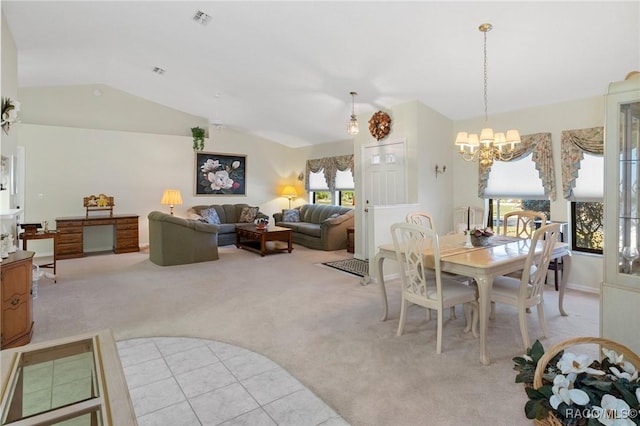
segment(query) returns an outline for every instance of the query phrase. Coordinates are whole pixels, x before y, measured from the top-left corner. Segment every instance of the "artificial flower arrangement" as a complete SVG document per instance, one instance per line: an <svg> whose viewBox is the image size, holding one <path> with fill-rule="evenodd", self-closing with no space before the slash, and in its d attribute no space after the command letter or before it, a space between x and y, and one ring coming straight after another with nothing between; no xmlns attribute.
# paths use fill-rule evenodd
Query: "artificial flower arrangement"
<svg viewBox="0 0 640 426"><path fill-rule="evenodd" d="M0 125L5 133L8 135L11 125L15 123L19 122L18 117L18 111L20 111L20 103L9 98L5 97L2 100Z"/></svg>
<svg viewBox="0 0 640 426"><path fill-rule="evenodd" d="M587 337L570 339L557 345L547 354L538 340L529 350L525 356L513 358L514 370L518 371L515 382L524 384L529 399L525 405L525 414L527 418L532 419L539 425L554 425L597 426L601 425L630 426L640 425L640 384L637 367L640 363L640 358L626 347L605 339ZM594 343L601 344L604 357L601 361L590 361L588 356L583 354L579 355L564 350L568 345Z"/></svg>
<svg viewBox="0 0 640 426"><path fill-rule="evenodd" d="M494 235L494 233L491 227L487 227L482 229L477 228L473 228L470 232L471 237L472 236L479 237L490 237Z"/></svg>

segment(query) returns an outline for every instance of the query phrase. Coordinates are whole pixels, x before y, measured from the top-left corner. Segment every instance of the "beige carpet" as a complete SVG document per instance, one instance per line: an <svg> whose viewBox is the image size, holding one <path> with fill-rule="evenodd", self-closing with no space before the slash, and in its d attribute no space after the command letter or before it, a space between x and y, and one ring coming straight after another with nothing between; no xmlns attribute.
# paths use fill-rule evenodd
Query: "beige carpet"
<svg viewBox="0 0 640 426"><path fill-rule="evenodd" d="M222 247L219 261L169 267L156 266L149 261L146 253L94 256L58 262L58 284L42 278L34 308L35 324L33 341L41 341L103 328L112 328L117 340L151 336L188 336L205 338L233 344L264 354L288 370L353 425L532 425L522 414L526 396L521 385L515 385L511 359L523 353L517 323L517 313L509 307L498 306L496 320L489 325L488 347L493 363L489 366L479 365L478 339L462 332L464 321L460 307L457 320L445 322L442 355L435 354L435 320L427 322L424 309L416 307L410 310L405 336L395 336L399 311L398 282L389 281L390 320L381 323L380 290L376 283L361 287L359 277L319 264L328 261L351 257L346 251L322 252L296 246L292 253L262 257L233 247ZM557 308L557 295L550 284L546 296L546 313L551 336L543 341L545 347L569 337L598 335L598 299L596 295L568 291L564 305L570 317L560 317ZM532 340L541 335L535 313L529 321Z"/></svg>

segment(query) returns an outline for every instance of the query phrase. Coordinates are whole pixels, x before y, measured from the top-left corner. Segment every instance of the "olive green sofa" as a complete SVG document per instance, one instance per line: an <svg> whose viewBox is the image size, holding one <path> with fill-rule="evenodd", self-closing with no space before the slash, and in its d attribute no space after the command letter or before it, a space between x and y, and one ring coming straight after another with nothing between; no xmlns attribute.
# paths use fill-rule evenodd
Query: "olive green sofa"
<svg viewBox="0 0 640 426"><path fill-rule="evenodd" d="M273 215L276 226L286 227L292 229L292 234L293 242L309 248L329 251L346 249L347 243L347 228L354 226L354 212L352 208L333 205L306 204L291 210L299 210L299 221L284 221L284 211Z"/></svg>
<svg viewBox="0 0 640 426"><path fill-rule="evenodd" d="M231 245L236 243L236 234L235 230L237 225L247 225L247 222L239 222L243 208L248 207L252 207L248 204L225 204L203 205L197 205L190 208L188 212L190 218L202 221L206 221L201 214L202 210L209 209L215 209L220 222L217 226L219 227L218 236L218 245L221 246ZM260 212L258 207L254 207L258 211L255 218L268 218L268 216Z"/></svg>
<svg viewBox="0 0 640 426"><path fill-rule="evenodd" d="M215 260L219 259L218 248L218 238L219 226L202 222L197 220L185 219L157 211L148 214L149 230L149 260L155 264L162 266L178 265Z"/></svg>

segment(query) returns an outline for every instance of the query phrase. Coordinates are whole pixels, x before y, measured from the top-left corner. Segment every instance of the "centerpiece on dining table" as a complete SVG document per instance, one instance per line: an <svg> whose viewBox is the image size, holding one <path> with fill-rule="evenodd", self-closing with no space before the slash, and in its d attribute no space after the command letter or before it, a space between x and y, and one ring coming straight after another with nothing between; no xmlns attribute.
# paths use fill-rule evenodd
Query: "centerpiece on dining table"
<svg viewBox="0 0 640 426"><path fill-rule="evenodd" d="M470 235L471 243L474 247L485 247L489 245L492 237L494 233L491 227L487 227L482 229L474 228L468 231Z"/></svg>

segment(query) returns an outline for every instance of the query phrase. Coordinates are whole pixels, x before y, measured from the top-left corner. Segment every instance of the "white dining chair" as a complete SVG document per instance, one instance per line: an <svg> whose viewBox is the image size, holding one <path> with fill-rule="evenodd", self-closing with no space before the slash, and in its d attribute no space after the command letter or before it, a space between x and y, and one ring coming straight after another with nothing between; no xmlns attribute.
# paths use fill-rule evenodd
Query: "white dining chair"
<svg viewBox="0 0 640 426"><path fill-rule="evenodd" d="M528 210L507 212L503 217L503 235L508 235L520 238L526 238L531 239L536 229L536 221L538 221L542 224L545 224L547 220L546 214L543 212Z"/></svg>
<svg viewBox="0 0 640 426"><path fill-rule="evenodd" d="M429 213L422 211L417 211L413 212L409 212L406 216L406 222L416 224L431 229L435 231L433 218ZM471 280L471 278L455 274L448 273L446 272L442 272L442 275L455 280L459 282L462 282L468 285ZM450 319L456 319L455 305L450 308ZM430 320L431 318L431 310L428 310L427 319Z"/></svg>
<svg viewBox="0 0 640 426"><path fill-rule="evenodd" d="M434 229L434 222L432 217L429 213L421 211L414 212L409 212L406 216L406 222L416 224L425 227L429 229Z"/></svg>
<svg viewBox="0 0 640 426"><path fill-rule="evenodd" d="M499 276L494 279L491 295L491 318L495 318L495 303L501 303L517 307L518 313L519 325L525 350L531 346L527 326L526 310L536 305L538 317L544 337L548 334L544 313L544 291L546 274L553 250L560 232L560 225L556 223L540 227L533 235L528 255L520 279L509 276ZM542 244L543 248L541 253L535 254L535 248L538 243Z"/></svg>
<svg viewBox="0 0 640 426"><path fill-rule="evenodd" d="M477 300L475 289L459 282L445 278L441 275L438 236L435 231L419 225L408 223L396 223L391 226L391 230L396 256L401 267L400 273L402 285L402 298L400 319L397 332L398 336L403 335L409 303L419 305L437 311L437 329L436 352L441 354L442 344L443 313L446 308L460 304L464 306L466 324L465 331L472 330L476 334L475 325L478 317ZM423 255L426 248L433 252L433 257ZM432 259L433 265L424 263L426 259Z"/></svg>
<svg viewBox="0 0 640 426"><path fill-rule="evenodd" d="M476 228L485 228L487 224L484 207L470 206L462 206L454 209L453 220L453 233L461 233L467 230L467 226L471 229Z"/></svg>

